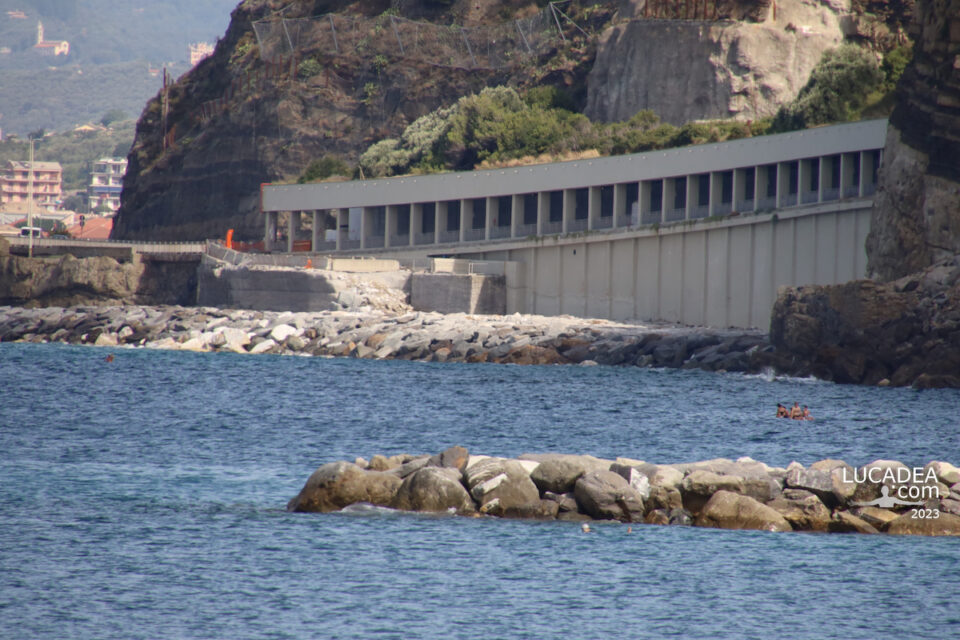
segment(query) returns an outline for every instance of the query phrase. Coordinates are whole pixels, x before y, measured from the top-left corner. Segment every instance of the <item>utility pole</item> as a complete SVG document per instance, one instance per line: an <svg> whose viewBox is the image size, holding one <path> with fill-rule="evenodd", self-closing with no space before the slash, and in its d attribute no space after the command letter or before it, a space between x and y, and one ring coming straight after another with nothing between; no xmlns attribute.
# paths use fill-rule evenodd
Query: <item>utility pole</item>
<svg viewBox="0 0 960 640"><path fill-rule="evenodd" d="M30 137L29 167L28 170L28 218L27 223L29 240L28 243L28 257L33 258L33 198L34 176L34 146L35 140Z"/></svg>

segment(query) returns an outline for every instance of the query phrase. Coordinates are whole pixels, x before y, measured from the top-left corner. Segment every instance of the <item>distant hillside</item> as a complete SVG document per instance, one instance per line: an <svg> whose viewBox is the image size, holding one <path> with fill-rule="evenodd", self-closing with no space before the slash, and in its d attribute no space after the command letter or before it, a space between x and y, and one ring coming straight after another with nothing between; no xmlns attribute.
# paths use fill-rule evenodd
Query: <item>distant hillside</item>
<svg viewBox="0 0 960 640"><path fill-rule="evenodd" d="M39 128L62 130L99 117L108 110L118 108L131 117L138 117L146 102L159 91L161 80L148 72L167 66L176 77L189 69L189 44L204 41L212 43L225 32L237 0L155 0L135 2L128 0L0 0L0 127L6 133L25 133ZM71 44L68 56L43 56L34 50L38 21L43 21L45 40L66 40Z"/></svg>

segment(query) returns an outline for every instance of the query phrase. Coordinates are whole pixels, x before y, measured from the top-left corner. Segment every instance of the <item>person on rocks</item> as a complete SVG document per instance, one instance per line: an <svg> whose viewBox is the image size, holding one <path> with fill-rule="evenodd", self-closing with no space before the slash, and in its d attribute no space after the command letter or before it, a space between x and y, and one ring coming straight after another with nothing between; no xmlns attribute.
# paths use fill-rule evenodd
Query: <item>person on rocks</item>
<svg viewBox="0 0 960 640"><path fill-rule="evenodd" d="M787 408L783 405L777 402L777 407L776 418L790 418L790 413Z"/></svg>

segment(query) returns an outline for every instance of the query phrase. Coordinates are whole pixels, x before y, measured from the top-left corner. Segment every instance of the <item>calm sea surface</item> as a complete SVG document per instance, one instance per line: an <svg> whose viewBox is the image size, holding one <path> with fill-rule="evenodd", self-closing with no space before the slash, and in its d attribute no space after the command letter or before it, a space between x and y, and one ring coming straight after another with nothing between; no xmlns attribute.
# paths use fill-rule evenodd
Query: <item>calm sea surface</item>
<svg viewBox="0 0 960 640"><path fill-rule="evenodd" d="M421 516L369 509L329 515L285 513L284 508L316 467L325 462L383 453L433 453L458 443L477 453L508 456L551 451L673 462L745 455L775 465L837 457L857 466L881 457L919 466L935 458L960 463L960 392L849 387L804 380L775 380L730 374L624 368L438 364L119 350L110 364L103 349L53 345L0 344L0 638L450 638L960 638L960 539L732 532L676 527L601 525L589 536L573 524ZM772 418L776 402L808 404L817 421L795 422Z"/></svg>

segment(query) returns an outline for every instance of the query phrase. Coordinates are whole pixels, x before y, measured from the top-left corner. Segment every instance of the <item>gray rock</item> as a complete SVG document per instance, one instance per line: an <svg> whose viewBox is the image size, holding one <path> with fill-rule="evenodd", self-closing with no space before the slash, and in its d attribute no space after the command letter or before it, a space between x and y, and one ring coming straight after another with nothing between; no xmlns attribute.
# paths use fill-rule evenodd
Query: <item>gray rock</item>
<svg viewBox="0 0 960 640"><path fill-rule="evenodd" d="M574 494L580 511L598 519L615 519L627 522L643 522L644 506L642 496L620 475L608 470L588 471L575 481Z"/></svg>
<svg viewBox="0 0 960 640"><path fill-rule="evenodd" d="M913 512L909 511L887 524L886 532L890 534L901 535L948 536L960 536L960 516L951 513L941 512L938 518L924 518L914 517Z"/></svg>
<svg viewBox="0 0 960 640"><path fill-rule="evenodd" d="M531 479L541 491L550 491L556 493L564 493L570 491L574 486L578 478L588 471L601 470L607 470L611 462L598 459L592 456L563 455L559 454L548 454L539 460L540 464L531 474ZM525 456L520 456L524 459L535 459Z"/></svg>
<svg viewBox="0 0 960 640"><path fill-rule="evenodd" d="M475 506L466 490L460 481L461 475L457 469L426 466L404 478L390 506L401 510L431 512L454 512L460 514L467 514L475 512Z"/></svg>
<svg viewBox="0 0 960 640"><path fill-rule="evenodd" d="M572 511L576 511L579 509L573 492L568 492L560 494L548 491L543 493L543 499L557 502L560 512Z"/></svg>

